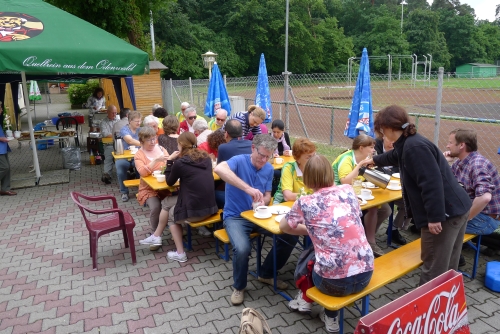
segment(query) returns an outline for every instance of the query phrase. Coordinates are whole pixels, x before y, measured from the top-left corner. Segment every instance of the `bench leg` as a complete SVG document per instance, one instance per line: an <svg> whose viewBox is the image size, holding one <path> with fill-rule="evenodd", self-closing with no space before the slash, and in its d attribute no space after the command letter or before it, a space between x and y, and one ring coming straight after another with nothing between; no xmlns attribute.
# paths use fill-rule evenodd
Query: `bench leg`
<svg viewBox="0 0 500 334"><path fill-rule="evenodd" d="M339 333L341 334L345 333L343 332L344 328L344 308L341 308L339 311Z"/></svg>
<svg viewBox="0 0 500 334"><path fill-rule="evenodd" d="M224 244L224 255L223 259L226 261L229 261L229 244Z"/></svg>
<svg viewBox="0 0 500 334"><path fill-rule="evenodd" d="M472 271L470 275L466 272L462 272L463 275L472 279L476 279L475 278L477 272L477 268L479 259L480 251L481 235L477 235L476 237L477 239L476 246L472 241L468 241L465 243L475 251L474 260Z"/></svg>
<svg viewBox="0 0 500 334"><path fill-rule="evenodd" d="M361 316L364 316L368 314L369 312L369 299L370 299L369 295L366 295L366 296L362 298L362 303Z"/></svg>
<svg viewBox="0 0 500 334"><path fill-rule="evenodd" d="M184 248L185 246L186 250L191 251L192 249L192 230L190 225L188 223L187 226L187 236L186 234L187 243L184 243Z"/></svg>

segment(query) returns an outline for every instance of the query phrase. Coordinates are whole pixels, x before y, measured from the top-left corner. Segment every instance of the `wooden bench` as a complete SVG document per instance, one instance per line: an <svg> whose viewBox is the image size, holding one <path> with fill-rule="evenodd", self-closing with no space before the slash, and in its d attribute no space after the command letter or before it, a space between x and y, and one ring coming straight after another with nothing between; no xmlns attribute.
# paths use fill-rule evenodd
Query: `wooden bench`
<svg viewBox="0 0 500 334"><path fill-rule="evenodd" d="M395 280L420 267L423 263L420 258L421 252L421 238L414 241L396 249L374 260L374 269L372 277L369 284L365 289L358 293L342 297L337 297L326 295L321 292L315 287L308 289L306 295L311 299L328 310L335 311L339 311L339 319L340 333L343 334L343 308L352 304L361 298L361 317L369 313L369 294L373 292ZM479 255L480 235L476 247L471 242L472 247L476 249L476 255L474 264L473 275L475 275ZM464 237L464 243L469 243L477 235L467 234Z"/></svg>
<svg viewBox="0 0 500 334"><path fill-rule="evenodd" d="M187 233L186 237L187 241L185 244L186 249L188 250L192 250L192 228L197 228L199 227L208 225L218 223L222 221L221 217L222 209L219 209L218 212L207 218L201 221L195 222L189 222L187 225Z"/></svg>
<svg viewBox="0 0 500 334"><path fill-rule="evenodd" d="M226 261L229 261L229 248L230 240L228 235L225 229L219 229L214 232L214 236L216 239L216 253L218 256ZM219 241L221 241L224 245L224 255L220 255L219 252ZM260 234L256 232L250 234L250 240L252 240L260 236ZM257 249L258 257L260 254L260 238L259 238L257 247L258 251Z"/></svg>
<svg viewBox="0 0 500 334"><path fill-rule="evenodd" d="M123 181L124 186L128 188L133 187L139 187L140 181L140 179L135 179L133 180L127 180Z"/></svg>

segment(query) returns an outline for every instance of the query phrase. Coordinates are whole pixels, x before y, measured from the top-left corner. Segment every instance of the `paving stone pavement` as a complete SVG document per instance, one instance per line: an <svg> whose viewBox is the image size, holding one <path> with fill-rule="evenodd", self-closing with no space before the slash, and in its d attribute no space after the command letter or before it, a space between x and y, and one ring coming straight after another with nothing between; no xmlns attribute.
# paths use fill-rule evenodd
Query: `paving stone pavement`
<svg viewBox="0 0 500 334"><path fill-rule="evenodd" d="M232 264L215 256L215 240L211 237L194 236L194 250L188 253L189 260L185 263L166 261L166 252L175 247L167 232L163 237L164 248L155 253L137 242L149 233L148 209L140 206L134 199L123 204L116 183L105 185L100 182L103 166L91 166L88 162L88 153L82 153L82 169L70 172L70 183L19 189L17 196L1 197L0 226L0 333L237 333L242 309L246 307L255 307L264 314L274 333L325 333L324 326L317 316L320 307L314 306L312 315L304 315L290 311L284 299L250 275L244 305L231 306ZM123 240L119 232L100 237L98 253L99 270L93 271L89 253L88 234L79 212L68 195L72 190L93 195L110 194L116 196L120 207L131 213L137 225L134 231L137 259L137 265L132 265L129 251L123 248ZM497 333L500 326L500 295L484 287L485 262L500 258L481 255L477 278L473 280L464 277L471 333ZM420 272L417 270L372 294L370 303L372 311L412 290L417 286ZM9 155L14 175L26 171L32 163L30 147L25 142L19 150L16 143L10 142L13 152ZM62 159L57 146L39 153L42 171L62 169ZM293 287L293 273L298 251L294 251L288 264L280 271L280 277ZM345 314L345 333L352 333L360 315L352 308L347 308ZM68 105L50 105L51 115L66 109ZM467 261L466 269L471 270L473 252L464 250ZM385 245L386 236L379 231L379 245ZM403 232L409 240L417 236ZM251 265L255 265L255 258L251 258ZM293 297L297 290L290 290ZM264 251L270 251L267 243Z"/></svg>

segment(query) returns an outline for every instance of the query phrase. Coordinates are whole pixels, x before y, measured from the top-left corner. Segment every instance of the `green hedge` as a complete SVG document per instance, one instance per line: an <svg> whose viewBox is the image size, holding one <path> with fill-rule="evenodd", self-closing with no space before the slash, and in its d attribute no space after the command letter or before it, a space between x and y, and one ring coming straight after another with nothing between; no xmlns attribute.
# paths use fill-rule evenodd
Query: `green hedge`
<svg viewBox="0 0 500 334"><path fill-rule="evenodd" d="M87 100L93 93L95 89L99 87L99 80L94 79L88 80L86 84L70 84L68 91L69 100L72 105L81 105L87 102Z"/></svg>

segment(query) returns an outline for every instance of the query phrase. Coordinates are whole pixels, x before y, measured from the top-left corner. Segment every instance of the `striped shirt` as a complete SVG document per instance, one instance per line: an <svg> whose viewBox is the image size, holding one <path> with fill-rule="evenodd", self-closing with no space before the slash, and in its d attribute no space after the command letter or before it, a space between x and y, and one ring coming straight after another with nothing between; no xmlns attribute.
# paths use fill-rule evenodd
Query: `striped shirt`
<svg viewBox="0 0 500 334"><path fill-rule="evenodd" d="M228 119L235 119L239 121L241 123L242 127L242 136L243 138L247 136L250 131L254 136L262 133L261 130L260 125L254 126L255 127L250 127L248 116L249 118L249 116L248 112L238 112L234 114ZM225 126L224 124L223 129L223 131Z"/></svg>
<svg viewBox="0 0 500 334"><path fill-rule="evenodd" d="M461 184L463 184L464 188L472 200L486 193L490 193L492 197L490 201L482 211L483 214L500 214L500 177L498 171L492 163L478 152L474 151L469 154L465 159L455 161L451 167L454 175Z"/></svg>

